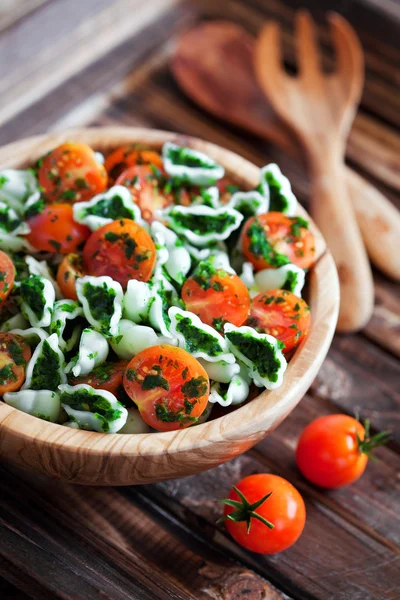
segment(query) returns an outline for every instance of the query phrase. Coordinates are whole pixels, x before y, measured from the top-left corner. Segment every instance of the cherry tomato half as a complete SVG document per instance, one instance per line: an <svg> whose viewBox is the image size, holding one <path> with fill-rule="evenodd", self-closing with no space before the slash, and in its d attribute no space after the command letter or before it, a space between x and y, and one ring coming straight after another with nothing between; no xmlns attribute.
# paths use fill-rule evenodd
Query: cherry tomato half
<svg viewBox="0 0 400 600"><path fill-rule="evenodd" d="M186 309L198 315L203 322L212 326L219 331L223 333L223 326L226 321L238 326L242 325L248 316L250 308L250 296L247 288L239 277L222 269L216 269L206 263L201 263L194 275L186 280L182 289L182 299L185 303Z"/></svg>
<svg viewBox="0 0 400 600"><path fill-rule="evenodd" d="M135 165L125 170L117 179L116 185L121 185L128 188L130 191L134 202L137 203L141 210L142 217L149 222L153 220L155 211L164 208L172 203L173 199L171 194L165 194L160 190L159 181L150 165Z"/></svg>
<svg viewBox="0 0 400 600"><path fill-rule="evenodd" d="M314 261L315 251L315 242L313 234L308 229L308 223L300 217L288 217L279 212L271 212L248 219L242 231L242 246L244 255L254 266L256 270L279 267L290 262L302 268L309 268Z"/></svg>
<svg viewBox="0 0 400 600"><path fill-rule="evenodd" d="M9 333L0 333L0 397L6 392L12 392L20 389L25 379L25 367L31 356L31 350L29 346L22 336Z"/></svg>
<svg viewBox="0 0 400 600"><path fill-rule="evenodd" d="M13 287L15 278L15 269L14 264L10 257L4 252L0 250L0 308L4 303L9 295Z"/></svg>
<svg viewBox="0 0 400 600"><path fill-rule="evenodd" d="M122 360L115 363L107 362L98 366L88 375L77 377L70 377L68 382L72 385L87 384L96 389L100 389L108 391L112 393L117 397L120 395L120 392L123 387L123 377L125 369L128 363L126 360Z"/></svg>
<svg viewBox="0 0 400 600"><path fill-rule="evenodd" d="M285 344L283 353L287 353L299 345L301 341L307 337L311 322L310 311L306 302L289 291L283 290L271 290L257 295L252 301L250 315L246 323L260 332L270 334Z"/></svg>
<svg viewBox="0 0 400 600"><path fill-rule="evenodd" d="M298 539L302 532L305 524L306 513L303 499L294 486L286 480L278 476L270 474L255 474L244 478L233 488L225 505L223 519L227 529L236 542L249 550L262 554L271 554L283 551L292 545ZM236 503L232 506L227 503L232 501Z"/></svg>
<svg viewBox="0 0 400 600"><path fill-rule="evenodd" d="M65 143L54 149L39 161L38 176L39 183L42 188L45 199L50 202L61 201L68 201L72 202L85 201L104 191L107 186L107 174L103 165L97 161L93 150L84 143Z"/></svg>
<svg viewBox="0 0 400 600"><path fill-rule="evenodd" d="M157 152L149 148L144 148L137 144L127 145L129 146L120 147L107 156L104 164L105 168L109 175L111 181L117 181L121 174L129 168L138 165L153 165L159 169L163 169L163 164L161 155Z"/></svg>
<svg viewBox="0 0 400 600"><path fill-rule="evenodd" d="M124 387L128 395L137 405L142 417L148 425L160 431L170 431L185 428L195 423L207 406L209 391L209 379L207 373L197 360L183 349L167 345L161 345L148 348L140 352L131 360L126 369L124 377Z"/></svg>
<svg viewBox="0 0 400 600"><path fill-rule="evenodd" d="M28 219L27 222L31 230L29 234L26 235L26 239L38 250L50 252L58 252L64 254L75 252L89 237L91 233L90 229L84 225L79 224L74 221L72 206L68 204L53 204L45 206L42 212Z"/></svg>
<svg viewBox="0 0 400 600"><path fill-rule="evenodd" d="M83 267L83 262L82 255L77 253L71 253L64 257L58 268L57 275L57 282L64 297L74 300L78 299L76 292L76 280L86 274Z"/></svg>
<svg viewBox="0 0 400 600"><path fill-rule="evenodd" d="M234 193L240 189L229 176L225 176L216 183L220 195L219 200L221 204L226 204L230 199L233 193Z"/></svg>
<svg viewBox="0 0 400 600"><path fill-rule="evenodd" d="M83 257L85 268L89 274L97 276L107 275L119 282L125 289L129 280L133 279L147 281L152 275L156 259L156 249L153 241L145 229L130 219L120 219L107 224L93 232L86 244L83 251Z"/></svg>
<svg viewBox="0 0 400 600"><path fill-rule="evenodd" d="M338 488L354 482L363 474L372 451L375 447L385 444L388 440L388 432L383 432L371 437L369 433L369 422L365 421L365 428L359 421L352 417L340 414L336 414L318 418L312 422L303 430L298 443L296 454L296 462L303 475L314 484L326 488Z"/></svg>

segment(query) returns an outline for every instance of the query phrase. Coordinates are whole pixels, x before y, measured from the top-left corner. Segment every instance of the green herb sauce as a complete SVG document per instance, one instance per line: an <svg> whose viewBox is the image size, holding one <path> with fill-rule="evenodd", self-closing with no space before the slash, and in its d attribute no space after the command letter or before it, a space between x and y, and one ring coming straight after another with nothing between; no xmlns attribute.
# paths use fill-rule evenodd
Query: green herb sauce
<svg viewBox="0 0 400 600"><path fill-rule="evenodd" d="M20 291L22 299L30 308L38 319L39 320L42 318L46 302L43 291L45 286L40 276L32 275L21 282Z"/></svg>
<svg viewBox="0 0 400 600"><path fill-rule="evenodd" d="M84 295L88 302L90 311L92 316L100 325L102 332L108 332L111 319L114 313L114 300L116 296L116 293L114 289L108 287L104 282L102 286L95 286L88 282L84 286L83 291Z"/></svg>
<svg viewBox="0 0 400 600"><path fill-rule="evenodd" d="M264 174L264 178L265 184L267 184L269 189L270 201L269 211L284 212L288 209L289 203L285 195L281 193L282 184L274 177L272 173L268 172ZM262 189L264 185L260 184L256 189L261 193L263 193Z"/></svg>
<svg viewBox="0 0 400 600"><path fill-rule="evenodd" d="M102 430L105 432L109 431L110 427L109 423L116 420L121 416L122 412L119 408L113 408L108 400L99 394L93 393L85 389L80 389L72 393L63 392L60 397L61 403L66 404L75 410L92 412L102 423Z"/></svg>
<svg viewBox="0 0 400 600"><path fill-rule="evenodd" d="M47 340L44 340L41 353L34 364L30 389L37 390L45 389L54 391L61 384L60 367L60 358L57 352L53 350Z"/></svg>
<svg viewBox="0 0 400 600"><path fill-rule="evenodd" d="M225 232L228 228L236 223L236 217L227 212L216 215L204 215L186 214L176 211L171 211L170 216L172 220L172 225L181 228L187 229L198 235L206 235L212 233L220 234Z"/></svg>
<svg viewBox="0 0 400 600"><path fill-rule="evenodd" d="M265 339L259 339L247 334L239 333L241 332L232 331L225 334L228 340L245 356L253 363L261 377L266 377L272 382L278 381L278 373L281 366L281 361L277 358L274 346Z"/></svg>
<svg viewBox="0 0 400 600"><path fill-rule="evenodd" d="M0 385L4 385L10 381L10 380L14 381L18 380L13 370L13 363L9 363L1 368L0 371Z"/></svg>
<svg viewBox="0 0 400 600"><path fill-rule="evenodd" d="M203 159L196 156L189 149L182 147L174 148L169 147L168 150L168 157L174 165L190 167L194 168L215 169L217 168L217 165L210 160Z"/></svg>
<svg viewBox="0 0 400 600"><path fill-rule="evenodd" d="M133 219L133 211L129 209L124 205L121 196L116 195L111 198L104 198L100 199L97 203L90 207L85 210L85 215L93 215L106 218L109 218L113 220L116 220L120 218L124 218Z"/></svg>
<svg viewBox="0 0 400 600"><path fill-rule="evenodd" d="M191 319L177 314L176 317L176 330L184 336L185 340L186 349L189 353L193 353L197 351L202 351L211 356L217 356L222 353L222 350L219 342L210 334L193 325Z"/></svg>
<svg viewBox="0 0 400 600"><path fill-rule="evenodd" d="M208 382L206 378L202 376L198 376L200 377L190 379L182 385L181 390L184 395L189 398L200 398L206 394L208 390Z"/></svg>
<svg viewBox="0 0 400 600"><path fill-rule="evenodd" d="M268 240L264 228L257 218L256 218L247 230L246 235L250 240L249 251L256 257L263 257L270 266L277 267L290 263L289 258L285 255L280 253L275 250Z"/></svg>
<svg viewBox="0 0 400 600"><path fill-rule="evenodd" d="M289 271L287 274L285 281L282 287L282 289L292 292L293 292L298 282L298 273L293 271Z"/></svg>

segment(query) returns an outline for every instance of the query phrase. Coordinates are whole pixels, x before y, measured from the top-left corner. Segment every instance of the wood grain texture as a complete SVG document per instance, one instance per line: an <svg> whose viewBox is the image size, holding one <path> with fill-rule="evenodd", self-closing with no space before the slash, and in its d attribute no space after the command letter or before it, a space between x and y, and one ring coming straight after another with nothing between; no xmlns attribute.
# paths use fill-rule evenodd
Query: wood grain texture
<svg viewBox="0 0 400 600"><path fill-rule="evenodd" d="M386 449L378 449L379 463L370 463L362 479L348 488L326 493L306 484L297 471L292 456L300 429L317 415L338 412L353 414L356 407L363 418L370 417L375 431L390 429L399 432L399 348L399 286L374 272L377 299L373 317L362 334L336 337L315 383L306 397L276 430L250 452L203 475L168 483L114 490L78 488L43 481L33 473L0 471L0 576L13 583L0 585L0 597L10 600L17 589L16 599L61 600L135 599L258 600L277 597L310 600L398 600L398 505L399 437ZM0 126L0 144L47 131L63 131L67 126L110 125L157 127L207 139L242 155L257 166L276 161L289 178L300 201L306 206L311 190L301 162L258 137L228 125L201 110L181 93L170 74L169 61L177 37L196 23L216 17L236 22L254 37L266 18L280 19L289 66L293 68L293 9L306 4L320 20L324 64L329 65L330 48L325 36L324 13L329 8L339 9L354 24L364 46L366 62L366 85L359 114L351 132L348 149L352 169L400 208L400 195L395 188L398 178L399 102L398 89L400 54L396 9L389 15L385 10L386 0L374 11L362 0L338 3L333 0L194 0L174 3L118 42L121 15L98 28L98 36L112 28L112 50L100 55L83 45L88 60L82 68L78 59L71 72L63 69L70 55L61 53L59 44L65 44L65 30L78 14L89 41L105 5L101 0L88 0L76 9L76 0L47 0L33 26L28 27L32 12L0 34L14 50L12 68L25 74L31 86L19 87L25 108ZM241 474L268 469L289 478L305 496L308 512L304 537L288 552L265 560L240 549L214 521L219 515L215 499L222 496ZM33 72L44 79L38 96L31 92L38 78L29 79L31 57L46 51L58 56L57 67L72 75L48 89L49 73L37 63ZM57 16L46 4L62 4L71 6L71 15L62 12L65 28L57 23ZM46 36L30 34L46 27ZM2 75L8 74L7 65L3 62ZM3 44L0 59L6 57ZM72 40L77 38L71 26Z"/></svg>
<svg viewBox="0 0 400 600"><path fill-rule="evenodd" d="M0 538L0 573L2 569L2 558L7 557L10 581L17 580L20 568L29 571L29 593L37 599L58 598L73 600L90 600L101 597L111 600L191 600L195 597L201 600L227 600L236 598L280 600L284 598L268 581L247 568L239 566L206 543L200 535L195 537L181 521L170 519L139 493L107 488L83 488L36 478L22 484L15 475L2 469L0 481L0 499L2 531ZM18 490L29 500L27 510ZM22 556L21 549L25 546L26 550Z"/></svg>
<svg viewBox="0 0 400 600"><path fill-rule="evenodd" d="M255 40L242 27L228 21L213 21L203 23L185 33L180 39L171 61L171 68L175 78L182 89L189 97L214 115L276 144L281 148L301 160L302 156L297 139L271 108L268 98L262 94L254 72L254 50ZM373 263L385 273L394 278L400 280L400 258L396 250L400 236L400 214L380 192L351 169L346 168L346 180L351 200L367 251ZM370 149L370 144L364 140L359 146ZM269 77L269 63L265 62ZM373 139L379 138L376 134Z"/></svg>
<svg viewBox="0 0 400 600"><path fill-rule="evenodd" d="M249 404L217 420L184 431L131 436L108 435L72 430L40 420L20 412L4 404L0 403L0 456L21 465L34 468L47 475L79 483L106 485L123 485L155 481L180 476L210 468L247 450L278 425L299 401L314 379L325 357L332 339L337 317L338 301L338 282L333 262L317 229L311 221L310 226L316 238L316 264L310 275L310 303L313 319L310 335L291 361L282 388L263 394ZM154 130L117 128L98 129L78 130L20 141L0 149L0 166L22 167L32 164L42 155L65 140L84 141L97 150L106 152L127 142L145 143L159 149L164 141L170 140L202 150L222 164L235 181L246 189L258 185L259 169L239 156L212 144L188 137ZM304 209L299 208L299 214L307 216ZM197 460L200 452L203 459Z"/></svg>
<svg viewBox="0 0 400 600"><path fill-rule="evenodd" d="M400 136L395 128L399 124L399 96L397 92L397 71L400 58L400 49L396 46L385 43L388 32L389 23L385 22L385 26L380 37L363 34L362 18L366 20L364 14L359 16L360 22L354 24L357 28L366 57L366 82L360 111L350 132L348 149L353 162L396 188L400 190L399 152ZM198 0L208 19L225 19L229 13L229 20L243 27L254 36L258 34L264 22L269 19L279 20L282 27L285 61L291 69L296 68L294 33L293 23L295 10L302 7L307 6L319 17L318 26L319 39L323 42L322 48L324 65L330 67L333 63L329 32L326 24L326 13L328 9L339 11L351 21L353 17L352 10L347 6L339 6L337 2L326 2L322 3L317 0L308 0L302 3L296 0L278 1L250 0L244 3L239 0L226 0L216 3L211 0ZM385 105L385 118L395 127L389 128L374 116L381 114L383 101ZM399 38L394 24L393 31L393 39ZM358 126L360 114L365 118ZM364 140L368 137L367 147L360 139ZM376 136L377 130L381 130L381 134ZM353 137L356 143L353 148ZM352 2L352 7L357 3Z"/></svg>
<svg viewBox="0 0 400 600"><path fill-rule="evenodd" d="M4 122L29 105L37 101L63 81L82 69L91 62L108 52L150 22L178 0L154 0L145 3L140 0L119 0L111 3L107 0L71 0L67 2L49 3L45 10L33 14L32 18L17 25L13 45L7 37L0 38L0 54L3 77L0 82L0 93L3 99L0 109L0 123ZM22 64L19 60L19 54L28 53L29 59ZM33 64L30 59L32 55L36 56ZM126 18L130 14L134 14L134 19ZM30 85L26 87L26 81L29 77ZM18 52L13 51L17 44ZM53 31L54 37L49 39Z"/></svg>
<svg viewBox="0 0 400 600"><path fill-rule="evenodd" d="M254 57L257 80L280 118L296 133L306 153L311 173L312 191L311 205L312 213L326 239L338 269L341 296L338 324L338 332L352 332L362 329L370 319L373 310L374 298L372 274L345 180L344 157L345 141L356 111L363 83L363 56L358 38L348 23L337 14L333 14L329 17L337 58L337 67L334 74L326 76L323 72L316 37L315 25L309 13L298 11L296 19L296 40L299 72L296 78L289 76L285 71L281 47L281 28L275 20L267 23L261 32L256 44Z"/></svg>

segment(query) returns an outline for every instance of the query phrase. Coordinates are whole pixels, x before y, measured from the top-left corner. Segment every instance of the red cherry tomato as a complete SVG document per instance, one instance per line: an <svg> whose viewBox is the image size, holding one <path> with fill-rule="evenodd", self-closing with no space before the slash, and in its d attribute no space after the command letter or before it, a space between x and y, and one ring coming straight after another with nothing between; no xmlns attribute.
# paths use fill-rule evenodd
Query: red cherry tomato
<svg viewBox="0 0 400 600"><path fill-rule="evenodd" d="M186 309L198 315L203 322L212 326L219 331L223 333L223 326L226 321L238 326L242 325L248 316L250 308L250 298L248 290L245 285L237 275L229 273L222 269L216 269L206 263L201 263L193 276L186 280L182 289L182 299L185 303Z"/></svg>
<svg viewBox="0 0 400 600"><path fill-rule="evenodd" d="M270 334L285 344L283 353L287 353L300 344L308 335L311 322L309 307L304 300L285 290L272 290L274 291L263 292L257 295L252 301L250 315L246 324L254 328L260 332Z"/></svg>
<svg viewBox="0 0 400 600"><path fill-rule="evenodd" d="M71 253L64 257L58 268L57 275L57 282L64 297L75 300L78 299L76 292L76 280L86 274L83 267L83 262L82 255L77 253Z"/></svg>
<svg viewBox="0 0 400 600"><path fill-rule="evenodd" d="M98 366L88 375L77 377L70 377L68 382L72 385L87 384L96 389L100 389L108 391L118 397L123 389L123 377L125 369L128 363L126 360L122 360L115 363L107 362Z"/></svg>
<svg viewBox="0 0 400 600"><path fill-rule="evenodd" d="M303 430L298 443L296 454L297 465L304 476L313 483L324 488L338 488L349 484L358 479L364 472L370 455L373 448L386 443L388 439L388 432L382 432L371 438L369 431L369 421L365 421L365 428L359 421L352 417L340 414L335 414L318 418L312 422Z"/></svg>
<svg viewBox="0 0 400 600"><path fill-rule="evenodd" d="M29 346L22 336L16 335L9 333L0 333L0 396L7 392L12 392L20 389L25 379L25 370L26 364L31 357L31 350Z"/></svg>
<svg viewBox="0 0 400 600"><path fill-rule="evenodd" d="M304 502L301 496L294 486L286 480L278 476L270 474L255 474L244 478L232 489L228 500L223 501L225 505L223 519L227 529L236 542L249 550L262 554L271 554L283 551L296 542L304 529L306 514Z"/></svg>
<svg viewBox="0 0 400 600"><path fill-rule="evenodd" d="M38 174L39 183L42 188L45 199L50 202L61 201L68 201L72 202L85 201L104 191L107 186L107 174L104 166L97 161L93 150L84 143L66 143L57 147L39 161Z"/></svg>
<svg viewBox="0 0 400 600"><path fill-rule="evenodd" d="M145 148L137 144L131 144L117 149L107 156L104 165L111 181L117 181L120 177L122 173L131 167L138 165L152 165L157 168L163 170L163 164L161 155L157 152L149 148Z"/></svg>
<svg viewBox="0 0 400 600"><path fill-rule="evenodd" d="M225 176L217 182L216 185L219 191L220 196L219 199L222 204L226 204L230 199L233 193L239 190L239 188L233 181L229 176Z"/></svg>
<svg viewBox="0 0 400 600"><path fill-rule="evenodd" d="M183 349L167 345L163 345L148 348L138 353L130 362L125 370L124 381L125 391L138 407L142 417L148 425L160 431L170 431L185 428L195 423L206 407L209 394L209 379L207 373L197 360Z"/></svg>
<svg viewBox="0 0 400 600"><path fill-rule="evenodd" d="M145 229L130 219L119 219L103 226L92 233L83 250L83 257L85 268L90 275L99 276L107 275L119 282L125 289L129 280L134 279L144 281L148 281L152 275L156 259L156 249L153 241Z"/></svg>
<svg viewBox="0 0 400 600"><path fill-rule="evenodd" d="M68 204L54 204L45 206L42 212L28 219L27 222L32 232L26 235L26 239L38 250L50 252L58 252L64 254L75 252L89 237L91 233L89 228L74 221L72 206Z"/></svg>
<svg viewBox="0 0 400 600"><path fill-rule="evenodd" d="M4 303L9 295L13 287L15 278L15 269L14 264L10 257L4 252L0 250L0 308Z"/></svg>
<svg viewBox="0 0 400 600"><path fill-rule="evenodd" d="M307 222L300 217L288 217L279 212L271 212L248 219L242 231L242 246L244 255L254 266L256 270L268 268L276 268L290 262L302 268L309 268L314 261L315 253L315 242L313 234L309 231Z"/></svg>
<svg viewBox="0 0 400 600"><path fill-rule="evenodd" d="M135 165L124 171L118 178L116 182L117 185L122 185L130 190L133 200L140 207L142 216L146 221L152 221L155 215L155 210L164 208L172 203L173 199L171 193L163 193L159 186L160 180L155 174L151 166L147 165Z"/></svg>

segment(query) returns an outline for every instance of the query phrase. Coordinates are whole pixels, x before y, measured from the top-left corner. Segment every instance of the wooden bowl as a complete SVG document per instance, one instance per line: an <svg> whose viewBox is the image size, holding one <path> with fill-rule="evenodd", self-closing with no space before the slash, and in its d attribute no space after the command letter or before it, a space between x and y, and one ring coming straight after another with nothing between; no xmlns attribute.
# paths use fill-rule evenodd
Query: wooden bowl
<svg viewBox="0 0 400 600"><path fill-rule="evenodd" d="M283 386L274 391L265 391L249 403L215 420L179 431L135 435L103 434L72 429L46 422L15 409L0 401L0 458L51 477L81 484L100 485L126 485L148 483L189 475L214 467L246 451L275 429L298 403L315 378L326 355L335 330L339 304L339 285L334 263L319 232L304 209L299 206L298 213L310 220L310 227L316 237L318 259L309 276L309 302L311 307L312 325L309 336L294 355L285 374ZM85 142L101 153L130 142L144 143L159 149L165 141L172 141L204 151L224 166L228 175L246 189L255 186L259 180L259 168L235 154L218 146L198 139L167 132L138 128L102 128L71 130L65 133L33 137L0 148L0 168L23 168L31 165L41 156L56 146L68 140Z"/></svg>

